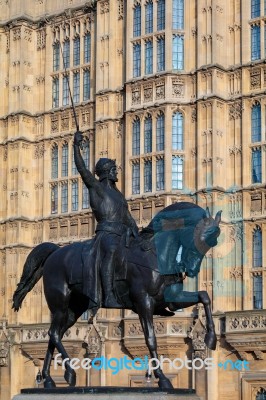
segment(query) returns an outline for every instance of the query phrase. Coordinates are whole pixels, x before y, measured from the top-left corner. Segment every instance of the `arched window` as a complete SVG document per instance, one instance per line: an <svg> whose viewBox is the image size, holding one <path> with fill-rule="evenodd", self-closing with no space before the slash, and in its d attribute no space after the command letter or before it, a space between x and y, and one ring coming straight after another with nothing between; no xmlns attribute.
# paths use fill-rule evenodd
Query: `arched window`
<svg viewBox="0 0 266 400"><path fill-rule="evenodd" d="M145 8L145 33L152 33L153 31L153 4L151 0L148 0L150 1L146 3Z"/></svg>
<svg viewBox="0 0 266 400"><path fill-rule="evenodd" d="M140 119L137 117L134 121L132 131L133 129L132 136L132 155L139 155L140 153Z"/></svg>
<svg viewBox="0 0 266 400"><path fill-rule="evenodd" d="M261 106L260 104L256 104L252 107L251 116L251 126L252 142L257 142L261 141Z"/></svg>
<svg viewBox="0 0 266 400"><path fill-rule="evenodd" d="M91 60L91 35L90 33L86 33L84 37L84 63L89 63Z"/></svg>
<svg viewBox="0 0 266 400"><path fill-rule="evenodd" d="M139 161L138 163L134 163L132 166L132 194L139 194L140 192L140 166Z"/></svg>
<svg viewBox="0 0 266 400"><path fill-rule="evenodd" d="M73 44L73 64L74 66L78 66L80 63L80 37L78 36L74 39Z"/></svg>
<svg viewBox="0 0 266 400"><path fill-rule="evenodd" d="M172 158L172 189L183 189L183 159L182 157L174 156Z"/></svg>
<svg viewBox="0 0 266 400"><path fill-rule="evenodd" d="M258 229L253 232L253 257L252 264L253 268L262 267L262 233L261 229Z"/></svg>
<svg viewBox="0 0 266 400"><path fill-rule="evenodd" d="M255 275L253 278L253 308L256 309L262 309L263 305L263 301L262 284L262 275Z"/></svg>
<svg viewBox="0 0 266 400"><path fill-rule="evenodd" d="M172 121L172 149L175 150L183 150L183 132L184 128L183 123L183 115L179 112L177 112L173 114Z"/></svg>
<svg viewBox="0 0 266 400"><path fill-rule="evenodd" d="M68 176L68 145L66 142L62 147L62 167L61 176L64 177Z"/></svg>
<svg viewBox="0 0 266 400"><path fill-rule="evenodd" d="M64 41L63 48L63 54L64 68L69 68L70 66L70 43L69 39L68 39Z"/></svg>
<svg viewBox="0 0 266 400"><path fill-rule="evenodd" d="M260 0L251 0L251 18L255 18L260 16Z"/></svg>
<svg viewBox="0 0 266 400"><path fill-rule="evenodd" d="M144 126L144 152L146 153L150 153L152 150L152 118L150 115L145 119Z"/></svg>
<svg viewBox="0 0 266 400"><path fill-rule="evenodd" d="M58 71L60 67L60 46L59 42L55 42L53 45L53 71Z"/></svg>
<svg viewBox="0 0 266 400"><path fill-rule="evenodd" d="M141 7L140 5L136 5L134 8L133 15L133 36L136 37L141 35Z"/></svg>
<svg viewBox="0 0 266 400"><path fill-rule="evenodd" d="M52 149L51 162L52 167L51 170L51 178L54 179L58 178L58 146L56 145L54 145Z"/></svg>
<svg viewBox="0 0 266 400"><path fill-rule="evenodd" d="M165 0L158 0L157 7L157 30L164 30L165 28Z"/></svg>
<svg viewBox="0 0 266 400"><path fill-rule="evenodd" d="M156 124L156 150L159 151L164 150L164 145L165 127L165 117L163 113L162 113L157 117Z"/></svg>
<svg viewBox="0 0 266 400"><path fill-rule="evenodd" d="M78 209L78 181L74 180L73 182L72 180L71 195L71 210L73 211L77 211Z"/></svg>
<svg viewBox="0 0 266 400"><path fill-rule="evenodd" d="M67 213L68 211L68 184L69 183L65 182L63 184L62 182L61 193L61 212L63 213Z"/></svg>
<svg viewBox="0 0 266 400"><path fill-rule="evenodd" d="M184 0L173 0L172 21L172 28L175 29L183 29L184 27Z"/></svg>
<svg viewBox="0 0 266 400"><path fill-rule="evenodd" d="M256 396L256 400L266 400L266 390L263 388L261 388L257 394Z"/></svg>

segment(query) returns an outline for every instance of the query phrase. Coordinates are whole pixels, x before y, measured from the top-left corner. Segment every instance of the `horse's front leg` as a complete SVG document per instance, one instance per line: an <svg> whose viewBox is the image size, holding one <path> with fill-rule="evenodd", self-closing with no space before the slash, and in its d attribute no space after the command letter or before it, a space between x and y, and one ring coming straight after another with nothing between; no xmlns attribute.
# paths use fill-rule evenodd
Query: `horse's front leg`
<svg viewBox="0 0 266 400"><path fill-rule="evenodd" d="M199 291L198 293L202 304L203 304L205 312L206 318L206 325L207 333L205 336L204 341L208 348L212 349L210 350L216 350L217 338L215 331L215 327L212 315L211 308L211 301L209 296L207 292L205 291Z"/></svg>
<svg viewBox="0 0 266 400"><path fill-rule="evenodd" d="M137 311L144 334L146 344L150 352L151 358L156 359L152 362L154 369L154 376L159 380L158 383L159 387L166 389L173 388L173 386L168 378L164 375L162 370L156 361L158 358L157 347L157 343L153 325L153 315L154 307L150 298L147 296L143 299L134 304Z"/></svg>
<svg viewBox="0 0 266 400"><path fill-rule="evenodd" d="M171 285L166 293L165 300L171 304L169 306L171 310L175 309L186 308L197 304L202 303L204 307L206 318L206 325L207 333L204 340L207 347L211 349L211 350L215 350L216 348L217 339L215 331L215 327L212 316L211 307L211 302L208 293L205 291L194 292L180 291L175 291L175 285Z"/></svg>

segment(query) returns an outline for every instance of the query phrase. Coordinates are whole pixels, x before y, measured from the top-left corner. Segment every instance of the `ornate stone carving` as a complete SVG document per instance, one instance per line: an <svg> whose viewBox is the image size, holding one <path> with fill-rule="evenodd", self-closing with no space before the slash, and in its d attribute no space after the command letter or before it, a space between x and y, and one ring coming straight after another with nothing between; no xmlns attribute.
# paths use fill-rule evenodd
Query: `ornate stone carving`
<svg viewBox="0 0 266 400"><path fill-rule="evenodd" d="M241 278L243 274L242 269L241 267L234 267L231 271L230 269L229 276L230 274L230 278L237 279Z"/></svg>
<svg viewBox="0 0 266 400"><path fill-rule="evenodd" d="M118 0L118 5L117 3L118 9L118 20L123 19L124 13L124 4L123 0Z"/></svg>
<svg viewBox="0 0 266 400"><path fill-rule="evenodd" d="M242 114L242 101L240 100L241 101L236 101L236 102L230 105L229 106L229 118L230 120L234 119L238 119L241 118Z"/></svg>
<svg viewBox="0 0 266 400"><path fill-rule="evenodd" d="M59 131L59 119L57 114L53 114L55 115L51 115L51 132L54 133Z"/></svg>
<svg viewBox="0 0 266 400"><path fill-rule="evenodd" d="M184 81L181 79L177 78L172 80L172 93L173 97L183 97L184 95Z"/></svg>
<svg viewBox="0 0 266 400"><path fill-rule="evenodd" d="M109 0L103 0L105 1L100 1L100 12L101 14L108 13L109 11Z"/></svg>
<svg viewBox="0 0 266 400"><path fill-rule="evenodd" d="M246 315L235 316L228 319L227 324L227 331L243 331L247 329L261 329L265 330L266 328L266 314L261 312L260 314L251 315L245 314Z"/></svg>
<svg viewBox="0 0 266 400"><path fill-rule="evenodd" d="M21 27L17 27L19 28L15 28L13 31L13 40L16 41L21 39Z"/></svg>
<svg viewBox="0 0 266 400"><path fill-rule="evenodd" d="M195 356L202 359L203 361L207 356L207 348L204 342L204 338L206 334L206 330L200 318L198 318L194 326L192 327L190 332L188 332L188 337L192 339L192 344L195 354Z"/></svg>
<svg viewBox="0 0 266 400"><path fill-rule="evenodd" d="M256 193L251 195L251 209L250 211L251 215L260 215L262 212L262 193Z"/></svg>
<svg viewBox="0 0 266 400"><path fill-rule="evenodd" d="M160 81L155 84L155 90L156 100L164 99L165 97L165 83L164 81Z"/></svg>
<svg viewBox="0 0 266 400"><path fill-rule="evenodd" d="M9 346L7 343L1 343L0 348L0 367L6 367L8 366L8 362Z"/></svg>
<svg viewBox="0 0 266 400"><path fill-rule="evenodd" d="M152 84L146 84L148 85L144 85L144 102L151 102L153 99L153 88Z"/></svg>
<svg viewBox="0 0 266 400"><path fill-rule="evenodd" d="M44 156L45 148L44 143L42 143L35 146L34 154L34 157L35 159L39 159L43 157Z"/></svg>
<svg viewBox="0 0 266 400"><path fill-rule="evenodd" d="M256 89L261 87L261 69L259 68L255 68L250 71L250 89Z"/></svg>
<svg viewBox="0 0 266 400"><path fill-rule="evenodd" d="M46 44L46 32L45 28L43 28L37 31L37 50L43 50L41 49L45 48Z"/></svg>
<svg viewBox="0 0 266 400"><path fill-rule="evenodd" d="M26 28L24 30L24 39L28 41L28 42L32 42L32 31L30 29Z"/></svg>
<svg viewBox="0 0 266 400"><path fill-rule="evenodd" d="M132 87L132 105L140 104L141 100L141 90L140 86L134 86L136 87Z"/></svg>

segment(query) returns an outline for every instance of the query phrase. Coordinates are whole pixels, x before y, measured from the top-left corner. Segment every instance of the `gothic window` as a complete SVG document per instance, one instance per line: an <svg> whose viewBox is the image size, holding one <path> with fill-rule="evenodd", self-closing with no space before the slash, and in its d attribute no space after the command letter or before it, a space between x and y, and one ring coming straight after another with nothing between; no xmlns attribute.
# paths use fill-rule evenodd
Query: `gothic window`
<svg viewBox="0 0 266 400"><path fill-rule="evenodd" d="M133 77L137 77L141 75L141 45L138 43L137 43L133 45Z"/></svg>
<svg viewBox="0 0 266 400"><path fill-rule="evenodd" d="M251 60L257 60L261 58L260 45L260 26L256 25L252 25L251 28Z"/></svg>
<svg viewBox="0 0 266 400"><path fill-rule="evenodd" d="M157 70L158 72L166 70L165 69L165 38L159 38L157 42Z"/></svg>
<svg viewBox="0 0 266 400"><path fill-rule="evenodd" d="M144 162L144 192L151 192L152 190L152 161L148 160Z"/></svg>
<svg viewBox="0 0 266 400"><path fill-rule="evenodd" d="M157 30L164 30L165 28L165 0L158 0L157 7Z"/></svg>
<svg viewBox="0 0 266 400"><path fill-rule="evenodd" d="M61 193L61 212L63 213L67 213L68 211L68 184L69 183L65 182L62 184Z"/></svg>
<svg viewBox="0 0 266 400"><path fill-rule="evenodd" d="M144 126L144 152L146 153L150 153L152 150L152 120L151 116L149 116L145 119Z"/></svg>
<svg viewBox="0 0 266 400"><path fill-rule="evenodd" d="M145 8L145 33L152 33L153 31L153 5L152 1L150 1L146 3Z"/></svg>
<svg viewBox="0 0 266 400"><path fill-rule="evenodd" d="M73 42L74 46L73 47L73 65L76 66L80 64L80 38L78 37L76 37Z"/></svg>
<svg viewBox="0 0 266 400"><path fill-rule="evenodd" d="M253 276L253 308L256 309L262 309L262 300L263 302L262 293L262 276L260 275L257 275Z"/></svg>
<svg viewBox="0 0 266 400"><path fill-rule="evenodd" d="M90 33L86 33L84 37L84 63L89 63L91 60L91 35Z"/></svg>
<svg viewBox="0 0 266 400"><path fill-rule="evenodd" d="M73 75L73 102L75 103L79 103L80 99L80 74L79 72L75 72Z"/></svg>
<svg viewBox="0 0 266 400"><path fill-rule="evenodd" d="M141 7L140 5L136 5L134 9L133 16L133 36L136 37L141 35Z"/></svg>
<svg viewBox="0 0 266 400"><path fill-rule="evenodd" d="M74 148L72 145L72 175L76 175L78 174L78 170L77 170L74 158Z"/></svg>
<svg viewBox="0 0 266 400"><path fill-rule="evenodd" d="M68 80L68 78L69 80L68 75L64 75L63 78L63 106L65 106L69 104L69 89L68 84L69 84Z"/></svg>
<svg viewBox="0 0 266 400"><path fill-rule="evenodd" d="M133 123L133 127L132 142L132 155L139 155L140 153L140 119L138 118L137 117Z"/></svg>
<svg viewBox="0 0 266 400"><path fill-rule="evenodd" d="M164 159L158 159L156 162L156 189L157 191L164 190Z"/></svg>
<svg viewBox="0 0 266 400"><path fill-rule="evenodd" d="M53 71L58 71L60 67L60 44L59 42L55 42L53 45Z"/></svg>
<svg viewBox="0 0 266 400"><path fill-rule="evenodd" d="M172 149L175 150L183 150L183 134L184 130L183 121L183 115L179 112L177 112L173 114L172 121Z"/></svg>
<svg viewBox="0 0 266 400"><path fill-rule="evenodd" d="M173 156L172 159L172 189L183 189L183 158L178 156Z"/></svg>
<svg viewBox="0 0 266 400"><path fill-rule="evenodd" d="M145 44L145 74L152 74L153 70L153 44L152 40L148 40Z"/></svg>
<svg viewBox="0 0 266 400"><path fill-rule="evenodd" d="M139 194L140 192L140 164L138 163L134 163L132 166L132 194Z"/></svg>
<svg viewBox="0 0 266 400"><path fill-rule="evenodd" d="M89 70L85 70L83 74L83 101L86 101L90 99L90 72Z"/></svg>
<svg viewBox="0 0 266 400"><path fill-rule="evenodd" d="M62 163L61 176L64 177L68 176L68 145L66 142L62 147Z"/></svg>
<svg viewBox="0 0 266 400"><path fill-rule="evenodd" d="M53 79L52 86L52 97L53 95L52 102L53 108L55 108L59 107L59 79L58 77L54 77Z"/></svg>
<svg viewBox="0 0 266 400"><path fill-rule="evenodd" d="M261 149L259 148L255 148L257 149L252 149L252 183L261 183L262 181L262 170L261 153Z"/></svg>
<svg viewBox="0 0 266 400"><path fill-rule="evenodd" d="M172 65L173 69L181 70L184 69L184 36L182 35L173 35L172 52Z"/></svg>
<svg viewBox="0 0 266 400"><path fill-rule="evenodd" d="M261 105L259 104L257 104L252 107L251 116L251 121L252 139L252 143L261 141Z"/></svg>
<svg viewBox="0 0 266 400"><path fill-rule="evenodd" d="M52 148L51 161L51 178L54 179L58 178L58 146L56 145Z"/></svg>
<svg viewBox="0 0 266 400"><path fill-rule="evenodd" d="M71 210L73 211L77 211L78 209L78 181L74 181L72 182L71 195Z"/></svg>
<svg viewBox="0 0 266 400"><path fill-rule="evenodd" d="M56 184L52 186L51 193L51 213L54 214L58 212L58 184Z"/></svg>
<svg viewBox="0 0 266 400"><path fill-rule="evenodd" d="M82 209L90 208L89 207L89 191L85 184L83 182L82 189Z"/></svg>
<svg viewBox="0 0 266 400"><path fill-rule="evenodd" d="M165 128L165 117L163 113L162 113L157 117L156 124L156 151L160 151L164 150L164 146Z"/></svg>
<svg viewBox="0 0 266 400"><path fill-rule="evenodd" d="M184 29L184 0L173 0L172 19L172 28L175 29Z"/></svg>
<svg viewBox="0 0 266 400"><path fill-rule="evenodd" d="M252 241L253 254L252 267L255 268L262 267L262 233L261 229L256 229L253 233L253 243Z"/></svg>
<svg viewBox="0 0 266 400"><path fill-rule="evenodd" d="M69 39L67 40L65 40L63 46L63 56L64 64L64 68L69 68L70 66L70 43Z"/></svg>
<svg viewBox="0 0 266 400"><path fill-rule="evenodd" d="M90 144L89 140L85 140L84 144L83 145L83 158L86 168L89 169L90 159Z"/></svg>
<svg viewBox="0 0 266 400"><path fill-rule="evenodd" d="M266 400L266 390L263 388L261 388L258 393L257 392L256 399L254 400Z"/></svg>
<svg viewBox="0 0 266 400"><path fill-rule="evenodd" d="M251 0L251 18L255 18L260 16L260 0Z"/></svg>

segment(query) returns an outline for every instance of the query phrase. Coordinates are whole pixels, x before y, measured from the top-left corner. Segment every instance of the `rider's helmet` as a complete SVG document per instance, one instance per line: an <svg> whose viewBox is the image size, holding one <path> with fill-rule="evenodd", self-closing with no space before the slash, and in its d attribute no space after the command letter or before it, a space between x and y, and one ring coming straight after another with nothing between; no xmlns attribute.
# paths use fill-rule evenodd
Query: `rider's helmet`
<svg viewBox="0 0 266 400"><path fill-rule="evenodd" d="M108 177L111 168L116 167L116 161L108 158L100 158L98 162L96 163L95 170L96 174L99 178L100 181Z"/></svg>

